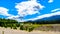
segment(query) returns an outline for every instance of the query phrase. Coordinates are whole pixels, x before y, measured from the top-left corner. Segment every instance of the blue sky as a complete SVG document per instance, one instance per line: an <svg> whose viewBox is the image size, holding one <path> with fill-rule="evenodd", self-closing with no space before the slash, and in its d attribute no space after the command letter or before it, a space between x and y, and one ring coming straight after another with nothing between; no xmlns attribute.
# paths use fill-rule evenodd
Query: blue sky
<svg viewBox="0 0 60 34"><path fill-rule="evenodd" d="M23 17L22 20L23 21L34 20L41 19L46 17L50 17L56 15L60 15L60 0L0 0L0 18L12 19L12 18L16 20L21 21L19 17Z"/></svg>

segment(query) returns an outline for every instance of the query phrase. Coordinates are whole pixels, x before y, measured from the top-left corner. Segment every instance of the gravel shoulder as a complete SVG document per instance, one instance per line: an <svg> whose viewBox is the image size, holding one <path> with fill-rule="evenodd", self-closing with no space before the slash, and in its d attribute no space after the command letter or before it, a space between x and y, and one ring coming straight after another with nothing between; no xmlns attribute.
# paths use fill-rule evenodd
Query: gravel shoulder
<svg viewBox="0 0 60 34"><path fill-rule="evenodd" d="M4 28L0 27L0 34L2 34L3 31L4 33L5 34L60 34L60 32L48 31L39 31L35 30L31 32L24 31L20 30L15 30L8 28Z"/></svg>

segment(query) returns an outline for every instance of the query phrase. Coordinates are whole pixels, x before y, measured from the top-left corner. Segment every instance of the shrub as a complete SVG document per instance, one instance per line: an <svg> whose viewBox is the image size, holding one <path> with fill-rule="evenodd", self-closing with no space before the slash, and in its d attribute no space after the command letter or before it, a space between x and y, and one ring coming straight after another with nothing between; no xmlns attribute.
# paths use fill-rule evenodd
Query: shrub
<svg viewBox="0 0 60 34"><path fill-rule="evenodd" d="M30 33L34 28L35 27L30 27L29 30Z"/></svg>
<svg viewBox="0 0 60 34"><path fill-rule="evenodd" d="M23 30L23 25L21 25L20 28L20 30Z"/></svg>
<svg viewBox="0 0 60 34"><path fill-rule="evenodd" d="M17 29L17 27L13 27L13 29Z"/></svg>

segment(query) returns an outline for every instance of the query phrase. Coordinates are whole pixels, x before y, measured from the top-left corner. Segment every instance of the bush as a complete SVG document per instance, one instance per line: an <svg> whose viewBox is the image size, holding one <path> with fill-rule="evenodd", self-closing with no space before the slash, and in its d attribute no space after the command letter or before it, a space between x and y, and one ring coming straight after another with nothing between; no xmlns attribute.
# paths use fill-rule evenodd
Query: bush
<svg viewBox="0 0 60 34"><path fill-rule="evenodd" d="M13 27L13 29L17 29L17 27Z"/></svg>
<svg viewBox="0 0 60 34"><path fill-rule="evenodd" d="M20 28L20 30L24 30L23 27L23 25L21 25Z"/></svg>
<svg viewBox="0 0 60 34"><path fill-rule="evenodd" d="M30 33L34 28L35 27L30 27L29 30Z"/></svg>

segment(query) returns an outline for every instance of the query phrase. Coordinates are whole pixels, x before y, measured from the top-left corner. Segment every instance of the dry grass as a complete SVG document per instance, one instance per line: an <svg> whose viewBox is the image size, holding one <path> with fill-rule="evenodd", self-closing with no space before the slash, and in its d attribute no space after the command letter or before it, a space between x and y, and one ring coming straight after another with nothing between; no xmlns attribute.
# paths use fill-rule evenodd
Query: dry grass
<svg viewBox="0 0 60 34"><path fill-rule="evenodd" d="M2 34L2 31L4 31L4 34L60 34L60 32L58 31L46 31L34 30L31 32L30 32L23 30L24 31L17 29L18 30L9 28L0 27L0 34ZM60 26L60 25L53 24L55 25L52 24L48 25L49 24L45 25L47 24L43 25L43 27L48 26L51 26L49 25L53 26ZM36 24L33 26L38 26ZM49 28L50 27L48 27L48 28ZM57 28L58 27L56 27L56 28ZM42 27L42 29L43 29L43 28ZM59 29L60 29L60 28L59 27Z"/></svg>

